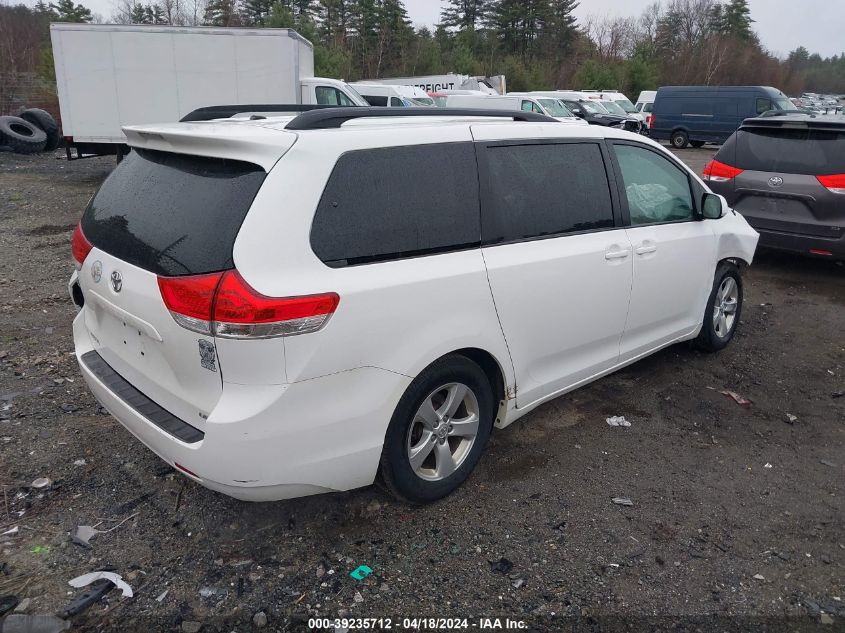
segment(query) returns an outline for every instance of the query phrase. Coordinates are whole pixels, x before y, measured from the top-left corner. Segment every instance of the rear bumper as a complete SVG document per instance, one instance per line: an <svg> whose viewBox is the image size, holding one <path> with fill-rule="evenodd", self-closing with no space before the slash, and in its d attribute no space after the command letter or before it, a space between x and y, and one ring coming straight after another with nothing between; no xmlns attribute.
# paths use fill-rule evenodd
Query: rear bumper
<svg viewBox="0 0 845 633"><path fill-rule="evenodd" d="M845 259L845 236L836 239L800 234L773 231L757 228L760 235L759 247L803 254L830 257L838 259Z"/></svg>
<svg viewBox="0 0 845 633"><path fill-rule="evenodd" d="M80 315L74 320L74 341L81 372L94 396L127 430L163 460L204 486L242 500L269 501L351 489L371 484L375 478L387 426L398 401L411 379L405 376L376 368L359 368L292 384L266 385L237 385L224 383L222 396L201 429L203 436L197 441L186 443L145 417L81 359L95 348Z"/></svg>

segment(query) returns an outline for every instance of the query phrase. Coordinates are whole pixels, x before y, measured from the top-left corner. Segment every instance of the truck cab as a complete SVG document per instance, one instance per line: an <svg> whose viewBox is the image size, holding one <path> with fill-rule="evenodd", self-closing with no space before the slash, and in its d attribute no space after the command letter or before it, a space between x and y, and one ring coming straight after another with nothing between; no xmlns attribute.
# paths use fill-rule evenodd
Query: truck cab
<svg viewBox="0 0 845 633"><path fill-rule="evenodd" d="M301 89L301 103L306 104L346 106L368 106L367 101L349 84L341 80L326 78L313 77L300 79Z"/></svg>

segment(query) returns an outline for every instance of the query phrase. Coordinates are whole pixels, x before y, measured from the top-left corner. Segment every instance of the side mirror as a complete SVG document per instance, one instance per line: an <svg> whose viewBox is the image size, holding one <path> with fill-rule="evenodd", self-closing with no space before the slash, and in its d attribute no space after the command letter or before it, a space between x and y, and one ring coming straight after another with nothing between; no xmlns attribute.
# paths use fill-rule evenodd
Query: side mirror
<svg viewBox="0 0 845 633"><path fill-rule="evenodd" d="M722 196L711 193L705 193L702 200L702 215L703 219L718 219L722 217L727 206L727 202Z"/></svg>

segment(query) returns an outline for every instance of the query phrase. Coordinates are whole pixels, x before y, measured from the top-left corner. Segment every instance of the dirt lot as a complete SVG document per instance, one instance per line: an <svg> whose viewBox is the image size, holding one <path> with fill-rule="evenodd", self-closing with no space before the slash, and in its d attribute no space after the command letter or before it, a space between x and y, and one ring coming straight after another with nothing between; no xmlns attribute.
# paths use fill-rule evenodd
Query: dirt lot
<svg viewBox="0 0 845 633"><path fill-rule="evenodd" d="M67 580L94 569L113 568L135 589L135 598L124 600L116 590L74 619L75 630L132 631L252 631L267 619L266 630L308 630L308 617L391 617L394 630L410 630L401 619L424 616L469 617L468 630L480 628L479 616L509 616L537 630L702 630L844 630L845 617L845 279L845 267L829 262L762 253L745 276L746 304L737 340L723 353L709 356L679 345L545 406L494 436L478 471L458 493L430 507L411 509L375 488L273 504L245 504L206 490L175 474L102 411L83 385L72 351L71 322L75 312L66 295L70 234L88 199L113 165L109 158L66 163L59 154L24 157L0 153L0 483L5 488L0 513L0 535L0 593L28 600L27 613L58 613L76 593ZM90 550L70 541L76 526L100 524ZM699 171L712 152L705 149L680 153ZM633 422L630 429L608 427L604 418L619 414ZM731 388L754 402L743 408L719 392ZM348 574L363 563L375 572L359 582ZM38 477L50 477L52 486L41 492L29 486ZM491 563L504 558L513 565L506 573L495 572ZM612 497L629 497L633 507L614 506Z"/></svg>

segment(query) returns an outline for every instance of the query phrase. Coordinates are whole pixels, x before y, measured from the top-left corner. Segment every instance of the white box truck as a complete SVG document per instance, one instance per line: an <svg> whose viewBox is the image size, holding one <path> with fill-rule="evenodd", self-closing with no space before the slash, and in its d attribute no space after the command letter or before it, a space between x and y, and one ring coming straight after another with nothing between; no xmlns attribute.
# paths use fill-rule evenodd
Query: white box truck
<svg viewBox="0 0 845 633"><path fill-rule="evenodd" d="M77 158L85 155L122 154L126 149L122 126L150 123L175 122L195 109L214 105L299 104L362 106L369 105L344 81L314 77L313 45L293 30L201 27L97 25L53 22L50 26L62 127L69 160L75 148Z"/></svg>
<svg viewBox="0 0 845 633"><path fill-rule="evenodd" d="M365 80L361 83L378 83L392 85L406 85L420 88L429 93L437 93L442 91L459 90L473 90L495 95L496 94L506 94L506 82L504 76L485 77L481 76L475 77L450 73L445 75L409 77L387 78Z"/></svg>

